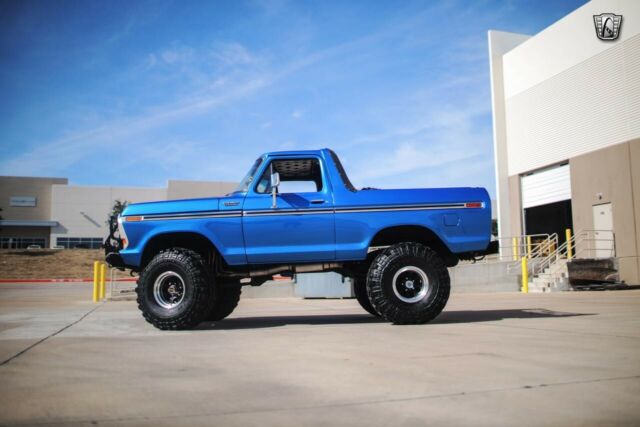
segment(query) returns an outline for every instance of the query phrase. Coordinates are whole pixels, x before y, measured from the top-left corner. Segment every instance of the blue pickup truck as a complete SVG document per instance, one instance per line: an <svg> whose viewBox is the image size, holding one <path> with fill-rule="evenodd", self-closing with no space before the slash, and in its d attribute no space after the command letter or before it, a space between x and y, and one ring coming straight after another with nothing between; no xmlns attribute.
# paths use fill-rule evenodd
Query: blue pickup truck
<svg viewBox="0 0 640 427"><path fill-rule="evenodd" d="M290 276L297 273L334 271L354 279L354 292L360 305L370 313L397 324L426 323L442 311L449 297L450 281L447 268L456 265L460 259L474 259L490 252L491 215L489 194L482 188L454 188L385 190L369 188L357 189L352 185L337 155L330 148L312 151L271 152L259 157L234 191L223 197L130 204L118 217L111 220L110 234L105 241L106 262L112 266L141 273L136 287L138 305L145 319L160 329L189 329L206 320L218 321L229 315L238 304L243 285L259 286L276 274Z"/></svg>

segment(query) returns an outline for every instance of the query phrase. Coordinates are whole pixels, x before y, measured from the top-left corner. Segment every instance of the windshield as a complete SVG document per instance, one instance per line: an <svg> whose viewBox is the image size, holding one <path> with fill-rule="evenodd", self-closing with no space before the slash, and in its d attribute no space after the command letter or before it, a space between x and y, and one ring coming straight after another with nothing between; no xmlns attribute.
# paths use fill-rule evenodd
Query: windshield
<svg viewBox="0 0 640 427"><path fill-rule="evenodd" d="M253 180L255 175L263 160L263 158L258 158L253 165L249 171L241 181L234 191L235 192L247 192L250 185Z"/></svg>

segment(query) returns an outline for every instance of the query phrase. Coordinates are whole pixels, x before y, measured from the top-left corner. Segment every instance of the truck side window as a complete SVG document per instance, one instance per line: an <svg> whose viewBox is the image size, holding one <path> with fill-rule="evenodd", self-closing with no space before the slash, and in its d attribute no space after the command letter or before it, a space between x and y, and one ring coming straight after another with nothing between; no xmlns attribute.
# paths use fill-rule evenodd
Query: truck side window
<svg viewBox="0 0 640 427"><path fill-rule="evenodd" d="M293 159L273 160L266 168L255 189L257 193L271 193L270 180L270 175L272 166L274 171L279 173L281 182L279 189L279 193L292 193L321 192L323 187L320 164L318 158L305 158L301 159Z"/></svg>

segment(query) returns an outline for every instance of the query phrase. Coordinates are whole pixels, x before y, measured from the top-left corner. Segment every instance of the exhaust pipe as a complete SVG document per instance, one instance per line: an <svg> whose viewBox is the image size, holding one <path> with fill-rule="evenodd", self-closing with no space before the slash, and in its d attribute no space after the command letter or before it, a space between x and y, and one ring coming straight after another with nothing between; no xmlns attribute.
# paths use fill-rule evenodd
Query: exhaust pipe
<svg viewBox="0 0 640 427"><path fill-rule="evenodd" d="M340 268L342 265L338 263L321 263L317 264L297 265L283 265L260 270L251 270L249 273L249 277L254 277L269 276L288 271L294 273L308 273L330 271Z"/></svg>

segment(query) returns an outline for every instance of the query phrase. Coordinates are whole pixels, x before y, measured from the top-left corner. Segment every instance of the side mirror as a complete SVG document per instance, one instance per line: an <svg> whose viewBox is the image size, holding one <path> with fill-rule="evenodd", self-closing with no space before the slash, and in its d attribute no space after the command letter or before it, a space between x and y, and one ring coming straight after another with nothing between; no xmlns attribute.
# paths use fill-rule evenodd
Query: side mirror
<svg viewBox="0 0 640 427"><path fill-rule="evenodd" d="M273 172L270 177L270 184L272 188L277 188L280 184L280 177L278 172Z"/></svg>
<svg viewBox="0 0 640 427"><path fill-rule="evenodd" d="M272 196L272 207L274 210L277 206L277 189L280 184L280 177L278 172L273 172L270 177L270 181Z"/></svg>

